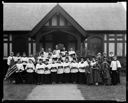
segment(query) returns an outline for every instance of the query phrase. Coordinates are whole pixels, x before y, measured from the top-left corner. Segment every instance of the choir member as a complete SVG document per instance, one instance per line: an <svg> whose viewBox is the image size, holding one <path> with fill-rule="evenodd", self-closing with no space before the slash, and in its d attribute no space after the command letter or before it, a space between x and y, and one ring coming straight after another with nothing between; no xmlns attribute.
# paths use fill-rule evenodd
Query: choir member
<svg viewBox="0 0 128 103"><path fill-rule="evenodd" d="M21 59L20 53L17 53L14 59L15 61L16 64L20 58Z"/></svg>
<svg viewBox="0 0 128 103"><path fill-rule="evenodd" d="M57 58L60 58L60 51L58 46L57 44L54 51L53 51L55 54L56 56L57 54Z"/></svg>
<svg viewBox="0 0 128 103"><path fill-rule="evenodd" d="M7 58L7 62L8 68L11 68L15 63L15 57L13 52L11 52L9 57ZM11 83L15 83L15 73L13 73L9 78L9 82Z"/></svg>
<svg viewBox="0 0 128 103"><path fill-rule="evenodd" d="M78 65L79 69L79 74L78 72L79 76L78 79L78 83L82 83L82 84L86 83L86 79L85 70L86 65L84 60L85 59L81 57L81 59Z"/></svg>
<svg viewBox="0 0 128 103"><path fill-rule="evenodd" d="M101 72L100 74L101 70L100 64L98 60L95 60L95 58L92 58L91 67L92 65L93 71L93 82L95 85L99 85L99 83L102 83Z"/></svg>
<svg viewBox="0 0 128 103"><path fill-rule="evenodd" d="M118 61L116 56L113 57L114 60L111 61L111 66L110 64L112 75L111 77L112 81L112 85L116 85L116 84L120 83L120 77L119 73L121 72L119 72L121 68L121 65L119 59Z"/></svg>
<svg viewBox="0 0 128 103"><path fill-rule="evenodd" d="M42 59L39 59L39 61L36 65L35 73L36 72L37 73L36 78L37 76L36 81L37 79L37 84L39 84L39 85L43 83L44 79L44 72L45 66L42 62Z"/></svg>
<svg viewBox="0 0 128 103"><path fill-rule="evenodd" d="M69 83L70 81L70 65L69 58L65 58L65 60L63 64L64 70L63 79L64 77L64 83Z"/></svg>
<svg viewBox="0 0 128 103"><path fill-rule="evenodd" d="M99 52L96 57L96 58L98 61L100 65L102 62L102 56L100 52Z"/></svg>
<svg viewBox="0 0 128 103"><path fill-rule="evenodd" d="M92 85L93 83L93 74L92 70L93 70L92 66L92 62L89 57L88 59L87 57L86 61L87 65L86 67L87 79L87 85Z"/></svg>
<svg viewBox="0 0 128 103"><path fill-rule="evenodd" d="M103 79L102 79L104 84L106 85L110 85L111 83L110 71L110 67L108 62L106 57L105 59L104 57L104 60L102 64L101 63L102 75Z"/></svg>
<svg viewBox="0 0 128 103"><path fill-rule="evenodd" d="M25 52L24 52L22 57L21 58L22 63L25 70L25 68L28 62L28 57L27 57ZM26 81L26 71L24 70L21 74L23 79L23 83L27 82Z"/></svg>
<svg viewBox="0 0 128 103"><path fill-rule="evenodd" d="M59 59L57 63L57 83L62 83L64 81L63 76L63 63L61 59Z"/></svg>
<svg viewBox="0 0 128 103"><path fill-rule="evenodd" d="M73 59L73 60L70 65L71 71L71 82L73 83L77 83L78 81L78 62L77 64L76 59Z"/></svg>
<svg viewBox="0 0 128 103"><path fill-rule="evenodd" d="M61 57L63 61L65 61L67 50L66 52L65 47L63 47L61 52L60 52L62 56L63 57Z"/></svg>
<svg viewBox="0 0 128 103"><path fill-rule="evenodd" d="M26 83L31 84L35 83L34 82L34 77L33 72L35 71L35 67L33 63L33 60L31 59L30 58L25 68L26 72L27 72L26 75Z"/></svg>
<svg viewBox="0 0 128 103"><path fill-rule="evenodd" d="M23 83L23 79L21 74L24 70L23 63L22 65L21 59L18 59L16 65L18 70L16 72L16 77L15 75L16 79L16 84Z"/></svg>
<svg viewBox="0 0 128 103"><path fill-rule="evenodd" d="M48 58L45 62L44 77L44 81L46 84L50 84L51 82L51 63L48 62Z"/></svg>
<svg viewBox="0 0 128 103"><path fill-rule="evenodd" d="M34 57L31 53L28 58L29 59L31 59L34 65L36 62Z"/></svg>
<svg viewBox="0 0 128 103"><path fill-rule="evenodd" d="M57 58L53 58L53 60L51 66L51 80L53 84L57 82L57 77L56 79L57 75L57 62L56 64L57 60L56 62Z"/></svg>

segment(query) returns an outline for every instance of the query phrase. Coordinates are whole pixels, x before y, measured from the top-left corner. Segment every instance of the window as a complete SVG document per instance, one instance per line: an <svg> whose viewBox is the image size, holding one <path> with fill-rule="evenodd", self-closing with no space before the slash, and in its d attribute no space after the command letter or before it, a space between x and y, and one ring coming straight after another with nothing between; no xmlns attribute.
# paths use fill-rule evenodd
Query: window
<svg viewBox="0 0 128 103"><path fill-rule="evenodd" d="M113 52L115 55L115 43L109 43L109 52Z"/></svg>
<svg viewBox="0 0 128 103"><path fill-rule="evenodd" d="M36 43L33 43L33 55L37 54L36 53Z"/></svg>
<svg viewBox="0 0 128 103"><path fill-rule="evenodd" d="M29 56L31 53L31 43L29 43Z"/></svg>
<svg viewBox="0 0 128 103"><path fill-rule="evenodd" d="M127 44L125 42L125 57L127 54Z"/></svg>
<svg viewBox="0 0 128 103"><path fill-rule="evenodd" d="M65 20L61 15L60 17L60 26L64 26L65 24Z"/></svg>
<svg viewBox="0 0 128 103"><path fill-rule="evenodd" d="M107 53L107 43L104 43L104 52Z"/></svg>
<svg viewBox="0 0 128 103"><path fill-rule="evenodd" d="M104 40L107 40L107 35L105 33L104 38Z"/></svg>
<svg viewBox="0 0 128 103"><path fill-rule="evenodd" d="M57 15L53 16L52 21L52 26L57 26L57 16L55 16Z"/></svg>
<svg viewBox="0 0 128 103"><path fill-rule="evenodd" d="M12 43L10 43L10 54L12 51Z"/></svg>
<svg viewBox="0 0 128 103"><path fill-rule="evenodd" d="M12 35L10 35L9 38L10 41L12 41Z"/></svg>
<svg viewBox="0 0 128 103"><path fill-rule="evenodd" d="M122 56L122 54L123 44L121 43L117 43L117 56Z"/></svg>
<svg viewBox="0 0 128 103"><path fill-rule="evenodd" d="M4 57L7 57L8 55L8 44L6 43L4 43L4 47L3 45L4 49L3 53L4 51Z"/></svg>

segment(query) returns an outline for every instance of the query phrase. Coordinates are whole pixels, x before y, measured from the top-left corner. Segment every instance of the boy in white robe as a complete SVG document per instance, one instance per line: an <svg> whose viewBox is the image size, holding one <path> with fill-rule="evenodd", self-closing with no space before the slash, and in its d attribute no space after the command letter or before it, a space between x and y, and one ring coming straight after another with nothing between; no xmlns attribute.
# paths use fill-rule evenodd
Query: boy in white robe
<svg viewBox="0 0 128 103"><path fill-rule="evenodd" d="M64 75L63 73L64 77L64 83L69 83L71 81L70 78L70 63L68 58L66 58L63 64L64 70Z"/></svg>
<svg viewBox="0 0 128 103"><path fill-rule="evenodd" d="M36 64L36 67L35 72L37 73L36 78L37 76L36 80L37 78L37 84L39 84L39 85L43 83L44 81L44 73L45 65L46 64L42 63L42 59L39 59L39 63Z"/></svg>
<svg viewBox="0 0 128 103"><path fill-rule="evenodd" d="M44 77L44 81L46 84L50 84L51 82L51 65L48 61L47 59L45 62Z"/></svg>
<svg viewBox="0 0 128 103"><path fill-rule="evenodd" d="M119 72L121 68L121 65L119 59L118 61L116 56L113 57L114 60L111 61L111 66L110 64L112 74L111 77L112 81L111 79L112 85L116 85L116 84L120 83L120 77Z"/></svg>
<svg viewBox="0 0 128 103"><path fill-rule="evenodd" d="M71 72L70 71L71 74L71 82L73 83L77 83L78 81L78 64L75 59L71 62L70 66L71 70L70 68Z"/></svg>
<svg viewBox="0 0 128 103"><path fill-rule="evenodd" d="M57 63L57 81L58 83L62 83L64 81L63 76L63 63L61 59L59 59Z"/></svg>
<svg viewBox="0 0 128 103"><path fill-rule="evenodd" d="M26 66L25 69L27 73L26 74L26 83L31 84L35 83L34 82L34 78L33 75L34 77L33 73L35 69L35 67L33 63L33 60L31 59L29 59L29 61Z"/></svg>
<svg viewBox="0 0 128 103"><path fill-rule="evenodd" d="M81 83L79 84L84 83L82 84L86 83L86 78L85 71L86 65L84 59L85 58L81 58L81 60L78 65L79 69L79 74L78 72L79 76L78 79L78 83Z"/></svg>

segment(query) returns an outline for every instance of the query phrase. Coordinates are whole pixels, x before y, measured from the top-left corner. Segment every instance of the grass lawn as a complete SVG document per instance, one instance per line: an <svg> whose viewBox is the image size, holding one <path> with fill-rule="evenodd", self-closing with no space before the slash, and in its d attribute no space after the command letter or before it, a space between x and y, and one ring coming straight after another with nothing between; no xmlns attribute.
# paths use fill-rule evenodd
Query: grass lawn
<svg viewBox="0 0 128 103"><path fill-rule="evenodd" d="M126 76L121 76L121 84L114 86L101 86L103 85L99 86L92 86L82 85L78 85L78 89L80 90L82 94L86 101L87 100L111 100L122 101L126 101Z"/></svg>

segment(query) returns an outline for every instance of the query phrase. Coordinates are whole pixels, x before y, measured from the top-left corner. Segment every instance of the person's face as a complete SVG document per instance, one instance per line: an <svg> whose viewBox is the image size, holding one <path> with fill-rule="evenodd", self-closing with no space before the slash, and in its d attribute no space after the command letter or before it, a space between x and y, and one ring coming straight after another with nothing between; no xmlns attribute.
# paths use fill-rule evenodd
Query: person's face
<svg viewBox="0 0 128 103"><path fill-rule="evenodd" d="M67 62L70 60L66 59L64 60Z"/></svg>
<svg viewBox="0 0 128 103"><path fill-rule="evenodd" d="M65 48L62 49L65 51Z"/></svg>
<svg viewBox="0 0 128 103"><path fill-rule="evenodd" d="M17 56L20 56L19 52L18 54L17 52Z"/></svg>
<svg viewBox="0 0 128 103"><path fill-rule="evenodd" d="M44 51L44 48L42 48L42 51Z"/></svg>
<svg viewBox="0 0 128 103"><path fill-rule="evenodd" d="M81 61L84 61L83 57L82 59L81 57Z"/></svg>
<svg viewBox="0 0 128 103"><path fill-rule="evenodd" d="M71 51L73 51L73 48L70 48Z"/></svg>
<svg viewBox="0 0 128 103"><path fill-rule="evenodd" d="M23 55L24 56L26 56L25 52Z"/></svg>
<svg viewBox="0 0 128 103"><path fill-rule="evenodd" d="M58 49L58 45L56 45L56 49Z"/></svg>
<svg viewBox="0 0 128 103"><path fill-rule="evenodd" d="M13 53L9 54L12 56L15 54Z"/></svg>
<svg viewBox="0 0 128 103"><path fill-rule="evenodd" d="M113 57L114 60L118 59L116 58L118 57Z"/></svg>
<svg viewBox="0 0 128 103"><path fill-rule="evenodd" d="M51 52L51 48L49 48L48 51Z"/></svg>
<svg viewBox="0 0 128 103"><path fill-rule="evenodd" d="M29 59L29 63L32 63L31 59L30 61Z"/></svg>

